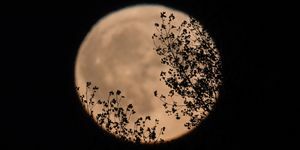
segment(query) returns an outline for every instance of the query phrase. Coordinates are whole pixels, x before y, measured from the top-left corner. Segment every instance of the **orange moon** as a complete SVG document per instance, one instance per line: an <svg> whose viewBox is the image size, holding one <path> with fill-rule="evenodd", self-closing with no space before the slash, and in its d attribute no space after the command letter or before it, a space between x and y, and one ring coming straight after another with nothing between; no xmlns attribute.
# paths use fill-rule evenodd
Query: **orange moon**
<svg viewBox="0 0 300 150"><path fill-rule="evenodd" d="M86 82L90 81L95 85L99 86L100 90L96 96L101 97L107 97L109 91L119 89L126 98L124 104L132 103L137 113L132 117L132 121L141 116L150 116L159 119L160 123L158 127L166 127L165 135L161 136L166 142L182 136L190 131L183 124L189 119L184 117L177 121L174 116L167 116L161 102L153 95L153 91L157 90L163 93L167 93L169 89L163 81L159 81L161 71L168 69L160 63L160 58L153 49L154 47L152 39L152 34L156 32L154 23L160 22L160 14L163 10L169 14L173 13L176 18L174 24L179 25L184 20L188 20L188 15L180 11L159 5L136 5L119 10L111 13L99 20L91 29L82 43L78 52L75 68L75 74L76 86L85 88ZM79 90L79 94L83 94L84 90ZM101 111L99 107L96 111Z"/></svg>

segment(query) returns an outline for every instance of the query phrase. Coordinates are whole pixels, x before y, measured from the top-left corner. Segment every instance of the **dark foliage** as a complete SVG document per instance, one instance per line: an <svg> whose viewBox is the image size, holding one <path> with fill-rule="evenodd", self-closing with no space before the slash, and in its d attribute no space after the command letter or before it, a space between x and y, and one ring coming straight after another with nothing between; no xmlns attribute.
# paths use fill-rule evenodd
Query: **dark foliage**
<svg viewBox="0 0 300 150"><path fill-rule="evenodd" d="M96 86L92 87L91 82L87 82L85 92L85 94L79 95L81 101L85 108L88 112L91 117L95 119L97 124L110 133L114 134L122 140L126 142L142 143L155 143L165 141L161 137L164 133L166 128L164 127L158 129L157 125L159 124L159 119L153 119L149 116L144 117L140 117L135 121L133 127L130 126L130 122L133 122L132 117L136 112L132 104L128 104L127 106L122 106L120 102L121 100L125 100L125 96L123 96L121 90L114 91L110 91L108 95L107 99L97 98L95 96L96 92L100 89ZM150 127L148 125L150 121L154 121L154 126ZM98 104L102 110L99 111L94 109ZM79 93L79 87L76 87L77 91Z"/></svg>
<svg viewBox="0 0 300 150"><path fill-rule="evenodd" d="M156 53L161 57L161 63L168 66L168 70L161 71L160 76L167 86L171 89L168 94L168 97L171 98L175 95L182 97L183 101L177 101L169 102L166 96L162 94L158 95L158 91L154 91L154 95L162 101L167 113L175 116L177 120L182 116L188 116L190 117L189 121L184 124L188 129L199 124L208 114L212 110L218 96L218 92L221 85L221 65L220 56L214 44L206 31L201 26L197 20L191 17L187 20L184 20L178 27L174 23L175 17L173 14L167 15L165 11L160 14L161 23L154 23L157 32L153 34L152 39L153 39Z"/></svg>

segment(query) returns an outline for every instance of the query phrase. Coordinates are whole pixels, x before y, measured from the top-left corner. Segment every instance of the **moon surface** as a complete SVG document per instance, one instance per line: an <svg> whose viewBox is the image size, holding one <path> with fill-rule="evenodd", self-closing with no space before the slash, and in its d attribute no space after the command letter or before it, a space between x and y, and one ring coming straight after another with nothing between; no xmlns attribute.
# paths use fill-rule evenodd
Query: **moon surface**
<svg viewBox="0 0 300 150"><path fill-rule="evenodd" d="M166 127L165 134L160 137L167 141L175 139L191 131L182 125L189 119L183 117L177 121L174 116L167 116L161 102L153 95L153 91L157 90L161 93L166 93L170 90L163 82L159 80L161 71L167 68L160 63L160 58L153 49L154 47L153 42L151 38L152 34L156 32L154 25L156 22L160 23L160 12L164 11L169 14L173 13L176 17L174 24L179 26L181 22L188 19L188 15L179 11L159 5L135 5L137 6L128 7L114 12L104 17L95 24L85 38L78 52L75 68L75 74L76 86L82 87L78 94L82 94L87 81L91 81L93 85L98 85L100 89L96 96L102 98L107 97L109 91L119 89L126 98L124 104L132 103L137 113L133 116L139 117L148 115L153 118L157 118L160 122L159 126ZM134 120L137 118L131 118Z"/></svg>

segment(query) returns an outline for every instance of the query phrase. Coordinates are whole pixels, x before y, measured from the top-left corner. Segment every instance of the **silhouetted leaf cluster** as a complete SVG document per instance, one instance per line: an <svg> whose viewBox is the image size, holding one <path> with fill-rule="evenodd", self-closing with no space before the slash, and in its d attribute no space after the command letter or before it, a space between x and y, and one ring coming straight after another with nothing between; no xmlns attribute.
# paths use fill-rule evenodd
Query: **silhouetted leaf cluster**
<svg viewBox="0 0 300 150"><path fill-rule="evenodd" d="M167 86L171 88L167 96L171 99L175 94L181 97L185 100L179 105L174 100L173 103L167 101L167 97L162 94L159 95L157 91L154 91L154 96L158 97L163 103L167 114L171 115L175 115L176 119L180 119L181 116L188 116L190 117L189 121L184 124L187 128L198 125L212 109L221 84L221 65L220 56L214 44L206 31L201 26L197 20L191 17L187 20L185 20L178 26L174 25L175 16L171 13L168 17L165 11L160 14L161 23L155 23L154 25L157 31L152 37L155 47L154 49L161 58L161 63L170 66L168 70L161 71L160 76Z"/></svg>
<svg viewBox="0 0 300 150"><path fill-rule="evenodd" d="M92 87L91 82L87 82L86 85L85 93L79 96L82 103L93 119L94 117L98 125L125 141L129 141L137 143L143 142L148 143L163 142L163 140L160 136L164 134L165 130L165 126L158 130L157 124L158 125L160 120L154 119L154 126L150 127L145 123L152 121L150 116L143 117L139 117L134 123L133 127L130 127L129 122L133 122L131 120L132 116L136 113L132 104L128 104L127 106L121 106L120 101L125 99L120 90L114 91L109 91L107 99L97 99L95 96L96 92L100 89L96 86ZM93 112L96 105L100 105L101 111L97 112ZM76 87L77 90L79 94L79 87Z"/></svg>

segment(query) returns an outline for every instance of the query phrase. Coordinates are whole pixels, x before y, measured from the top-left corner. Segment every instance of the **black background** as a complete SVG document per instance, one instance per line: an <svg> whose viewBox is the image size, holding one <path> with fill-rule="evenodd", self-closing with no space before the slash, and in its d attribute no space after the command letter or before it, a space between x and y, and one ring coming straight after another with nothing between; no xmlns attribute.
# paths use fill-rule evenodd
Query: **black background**
<svg viewBox="0 0 300 150"><path fill-rule="evenodd" d="M50 1L32 2L12 2L1 5L1 43L0 47L1 53L1 103L1 144L13 148L32 148L49 149L60 148L69 149L73 148L78 149L154 148L161 149L165 148L178 149L237 149L269 147L280 144L279 137L286 135L293 129L287 128L279 131L283 124L288 124L290 118L282 114L278 107L269 102L287 98L279 94L285 91L282 80L282 70L287 72L288 68L282 62L285 56L274 48L281 42L281 38L277 38L280 34L280 24L284 24L287 20L285 15L277 12L273 4L264 4L253 2L229 2L180 0L170 1L139 1L111 0L106 2L97 1L87 2L87 1L63 3ZM163 4L185 12L197 18L211 34L222 54L223 62L224 85L222 89L221 97L215 111L193 133L168 144L153 146L136 146L122 143L99 130L86 115L81 107L74 88L74 68L77 51L86 34L94 23L108 13L130 5L142 3L150 3ZM285 121L277 121L283 116ZM297 113L293 109L291 113Z"/></svg>

